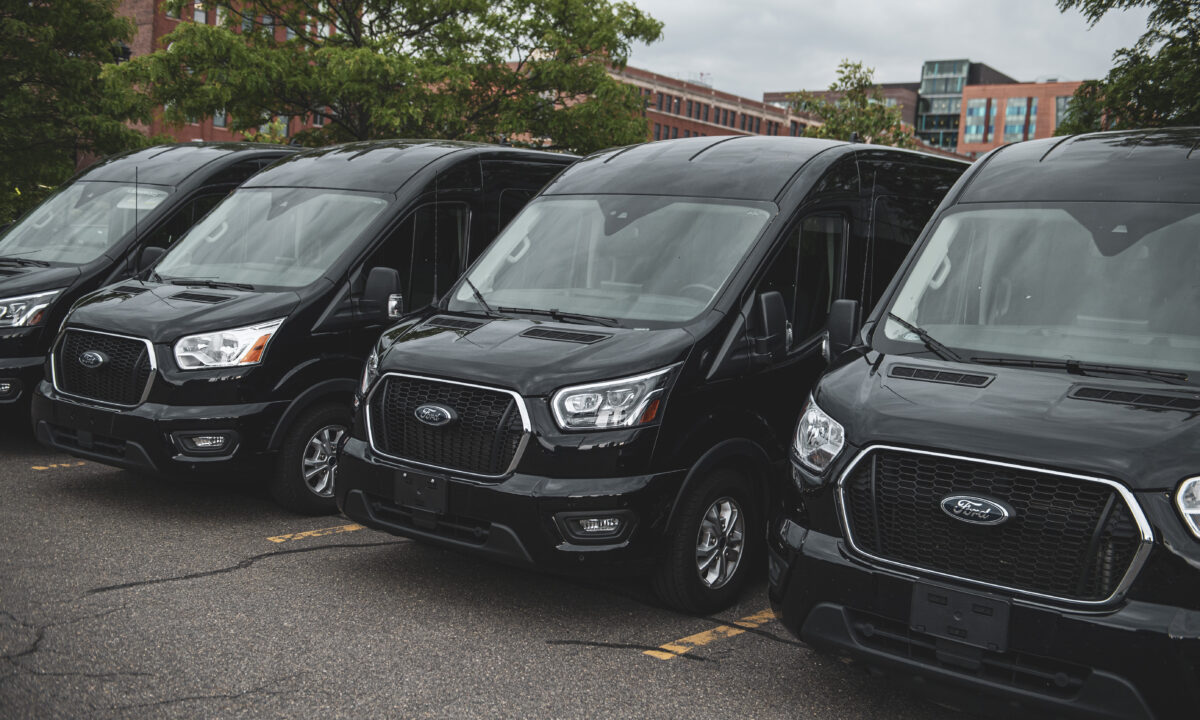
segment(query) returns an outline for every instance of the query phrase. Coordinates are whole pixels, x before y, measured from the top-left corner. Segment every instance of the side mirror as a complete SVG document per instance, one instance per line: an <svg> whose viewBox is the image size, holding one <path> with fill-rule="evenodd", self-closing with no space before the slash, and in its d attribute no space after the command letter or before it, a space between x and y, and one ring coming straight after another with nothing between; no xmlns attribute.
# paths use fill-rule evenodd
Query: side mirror
<svg viewBox="0 0 1200 720"><path fill-rule="evenodd" d="M859 309L858 301L846 299L840 299L833 302L829 313L827 334L828 350L827 360L833 360L852 346L860 330Z"/></svg>
<svg viewBox="0 0 1200 720"><path fill-rule="evenodd" d="M158 247L144 247L139 255L136 270L136 274L140 275L154 265L166 252L164 248Z"/></svg>
<svg viewBox="0 0 1200 720"><path fill-rule="evenodd" d="M362 306L365 314L369 317L373 317L383 320L397 317L403 313L403 302L399 293L400 287L400 276L398 271L392 268L376 267L370 270L362 298Z"/></svg>
<svg viewBox="0 0 1200 720"><path fill-rule="evenodd" d="M768 291L759 295L757 304L758 324L761 334L754 338L754 355L761 361L770 362L781 361L785 356L790 343L791 328L787 316L786 305L781 293L777 291Z"/></svg>

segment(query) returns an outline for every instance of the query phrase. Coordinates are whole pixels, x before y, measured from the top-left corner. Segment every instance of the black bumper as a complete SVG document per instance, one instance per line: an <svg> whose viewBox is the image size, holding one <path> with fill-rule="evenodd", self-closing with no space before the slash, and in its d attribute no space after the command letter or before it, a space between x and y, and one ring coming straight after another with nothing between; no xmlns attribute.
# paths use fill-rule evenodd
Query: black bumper
<svg viewBox="0 0 1200 720"><path fill-rule="evenodd" d="M621 575L645 573L654 566L669 510L684 480L685 472L614 478L558 479L516 473L499 482L484 483L442 472L406 465L378 457L363 440L351 438L341 452L336 493L339 508L352 519L368 527L478 554L513 564L564 573ZM398 476L404 472L435 476L447 482L445 512L414 511L397 500L395 486ZM560 523L564 514L621 515L627 522L621 534L613 538L582 541L568 539Z"/></svg>
<svg viewBox="0 0 1200 720"><path fill-rule="evenodd" d="M1015 716L1032 710L1060 717L1119 718L1192 718L1200 709L1200 612L1131 600L1108 612L1082 612L1011 602L1006 652L995 652L952 643L910 629L913 589L917 579L871 567L847 555L839 539L786 522L770 539L770 598L777 615L790 631L815 648L849 656L903 680L949 704L983 714Z"/></svg>
<svg viewBox="0 0 1200 720"><path fill-rule="evenodd" d="M256 466L267 451L269 439L288 405L287 401L237 405L203 406L174 406L147 402L133 408L111 410L61 395L50 383L42 381L32 397L31 416L37 438L43 444L70 454L121 468L161 475L180 473L223 473ZM181 443L181 436L198 432L228 434L232 442L218 452L197 452L186 449Z"/></svg>
<svg viewBox="0 0 1200 720"><path fill-rule="evenodd" d="M11 408L27 406L30 397L43 376L44 356L21 358L0 358L0 414Z"/></svg>

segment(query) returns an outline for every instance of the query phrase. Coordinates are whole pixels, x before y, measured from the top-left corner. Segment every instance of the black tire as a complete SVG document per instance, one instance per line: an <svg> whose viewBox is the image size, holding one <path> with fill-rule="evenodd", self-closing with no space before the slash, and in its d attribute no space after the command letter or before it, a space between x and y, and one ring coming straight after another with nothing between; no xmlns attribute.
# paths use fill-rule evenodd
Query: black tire
<svg viewBox="0 0 1200 720"><path fill-rule="evenodd" d="M719 468L710 472L681 499L676 516L665 540L664 550L653 578L653 587L660 600L670 607L688 613L706 615L722 610L735 602L763 555L762 509L755 486L744 475L730 468ZM709 567L710 581L702 580L698 554L705 517L719 502L737 508L742 518L742 545L735 564L724 581ZM716 550L717 555L727 553L731 544L728 537Z"/></svg>
<svg viewBox="0 0 1200 720"><path fill-rule="evenodd" d="M338 513L333 492L333 479L336 475L336 448L331 464L332 472L323 485L321 479L314 480L315 488L305 478L306 454L310 453L310 446L320 434L328 440L336 434L324 432L331 428L340 428L342 433L348 432L351 424L351 413L349 407L338 403L325 403L307 410L292 424L281 447L270 484L271 495L278 504L297 513L309 515L325 515ZM323 454L308 460L325 463Z"/></svg>

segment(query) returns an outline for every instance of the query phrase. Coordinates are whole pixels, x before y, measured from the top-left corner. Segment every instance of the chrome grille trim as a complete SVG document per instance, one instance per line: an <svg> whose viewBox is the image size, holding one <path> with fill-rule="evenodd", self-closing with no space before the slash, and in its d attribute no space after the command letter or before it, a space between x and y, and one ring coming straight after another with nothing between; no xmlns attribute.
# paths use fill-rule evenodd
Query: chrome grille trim
<svg viewBox="0 0 1200 720"><path fill-rule="evenodd" d="M993 590L1001 590L1025 597L1088 608L1107 605L1126 594L1149 555L1154 538L1152 529L1142 509L1131 491L1121 484L1112 480L1037 467L954 454L887 445L871 445L862 449L842 472L837 481L836 503L843 536L854 554L884 565L930 576L957 581ZM862 549L854 542L845 504L846 482L860 461L875 451L887 451L920 455L988 465L1102 484L1114 489L1125 503L1136 523L1140 536L1140 545L1124 576L1111 596L1100 600L1083 600L1046 594L946 573L877 556Z"/></svg>

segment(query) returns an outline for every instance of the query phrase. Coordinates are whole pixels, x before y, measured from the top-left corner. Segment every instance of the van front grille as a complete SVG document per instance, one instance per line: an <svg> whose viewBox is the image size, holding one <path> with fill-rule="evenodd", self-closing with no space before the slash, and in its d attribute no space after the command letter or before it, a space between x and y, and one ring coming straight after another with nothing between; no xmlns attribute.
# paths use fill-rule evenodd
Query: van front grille
<svg viewBox="0 0 1200 720"><path fill-rule="evenodd" d="M75 329L67 329L55 352L55 384L60 391L80 398L113 405L134 406L140 403L152 380L153 366L148 343L141 339ZM96 353L101 360L97 366L89 367L81 360L87 353Z"/></svg>

